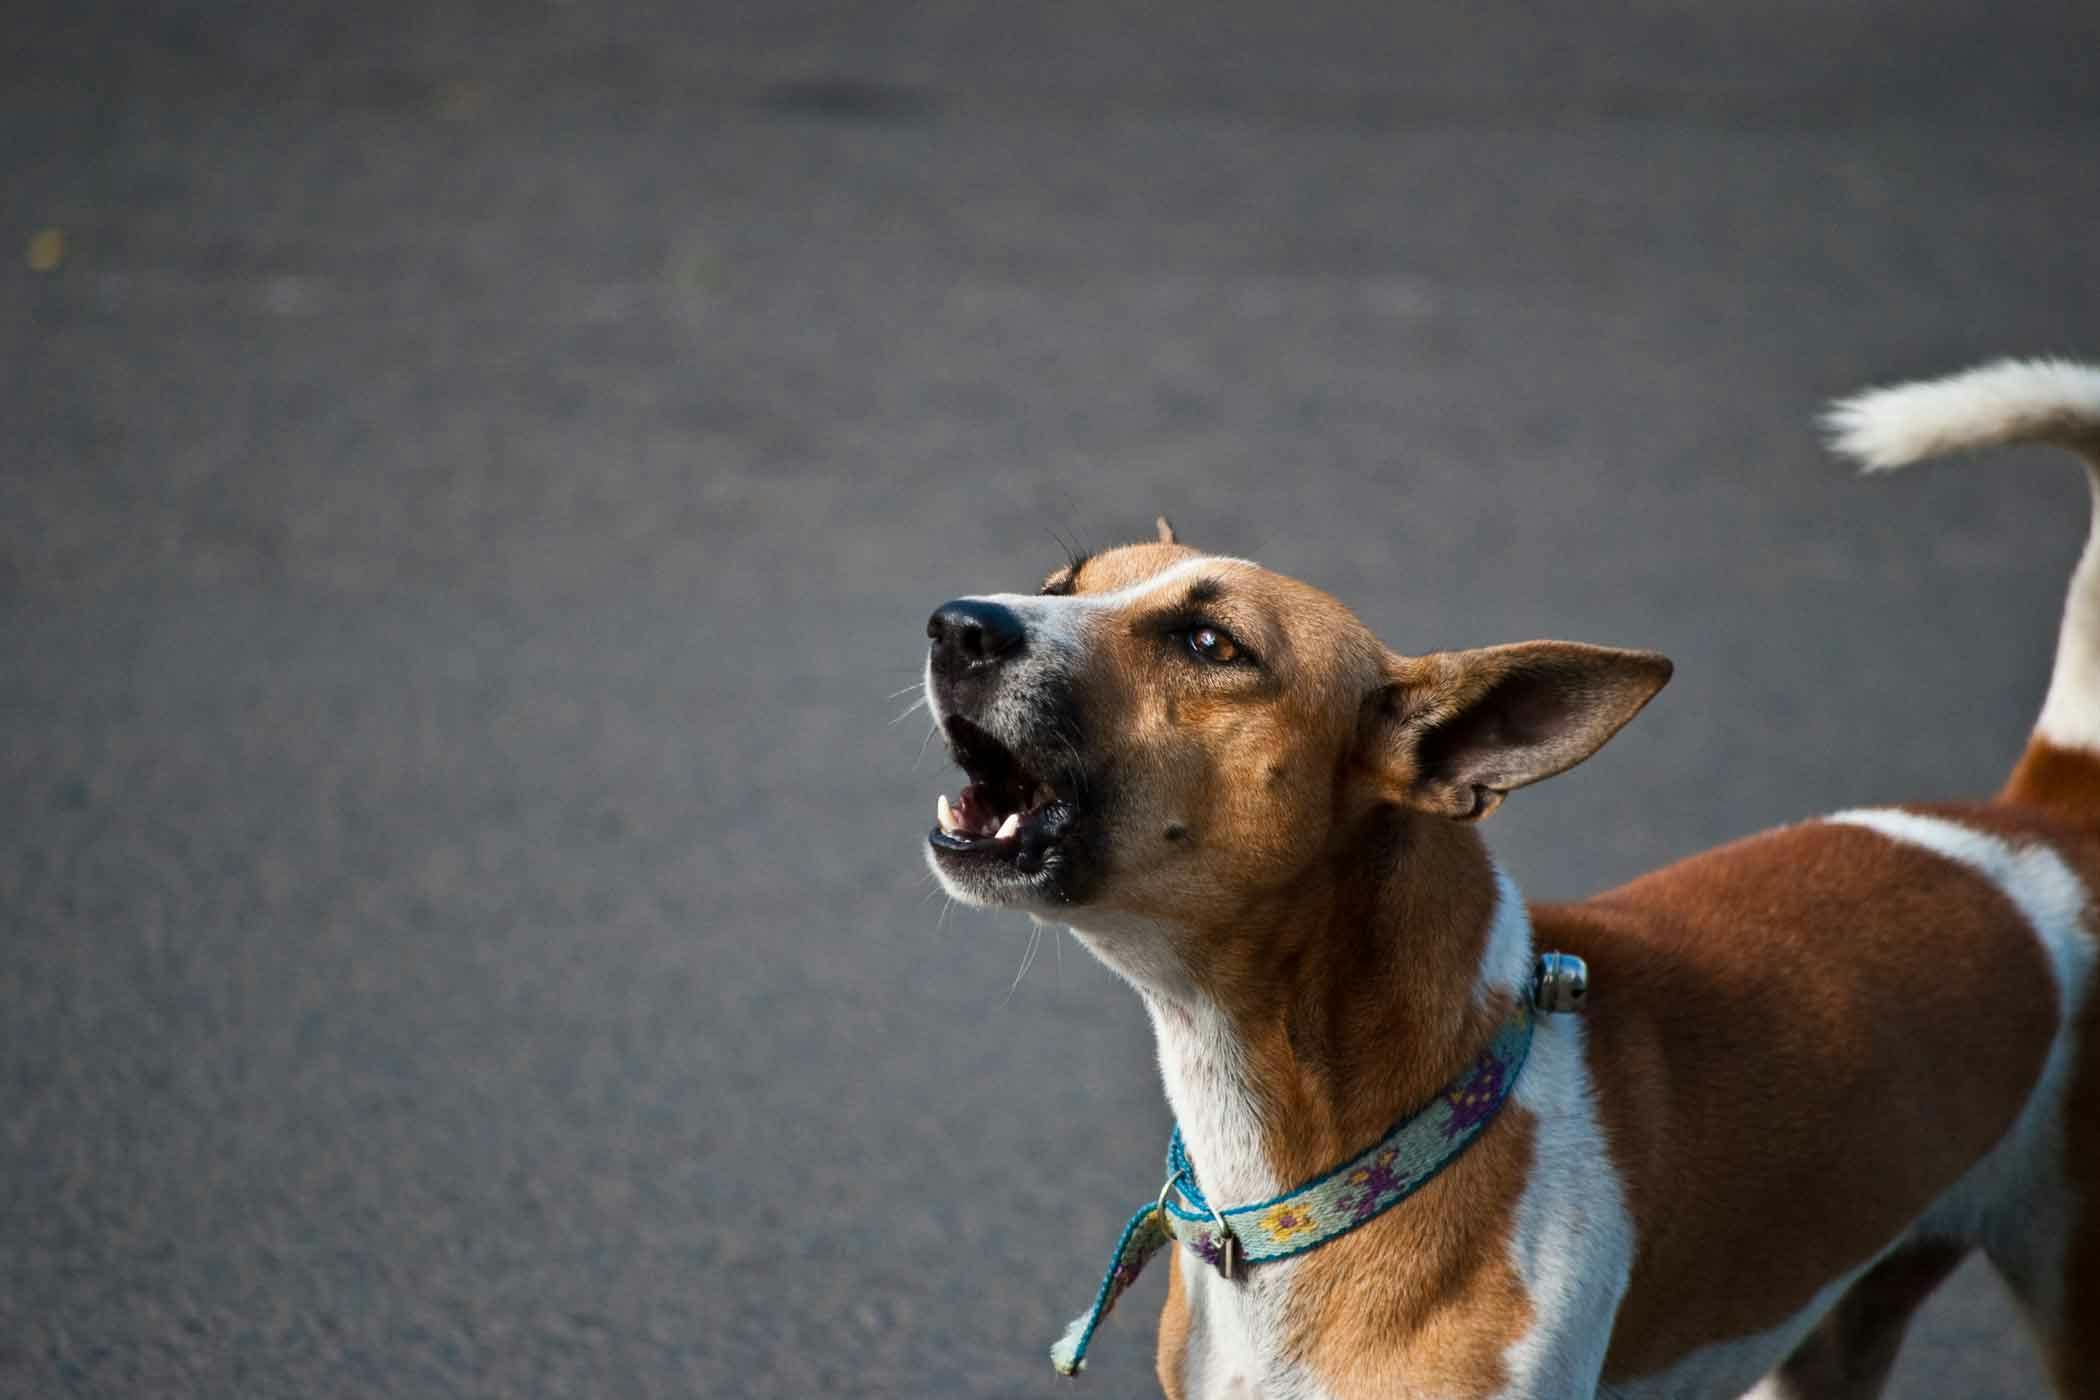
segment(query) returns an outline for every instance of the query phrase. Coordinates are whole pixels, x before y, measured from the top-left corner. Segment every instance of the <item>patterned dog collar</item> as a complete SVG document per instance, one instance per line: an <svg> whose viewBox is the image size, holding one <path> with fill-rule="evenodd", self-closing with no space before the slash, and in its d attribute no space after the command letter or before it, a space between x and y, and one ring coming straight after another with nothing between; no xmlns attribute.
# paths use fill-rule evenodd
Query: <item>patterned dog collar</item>
<svg viewBox="0 0 2100 1400"><path fill-rule="evenodd" d="M1306 1184L1263 1202L1218 1210L1205 1200L1177 1126L1167 1147L1167 1181L1158 1201L1139 1210L1126 1225L1089 1311L1074 1320L1050 1351L1054 1367L1067 1377L1080 1372L1094 1331L1152 1257L1171 1239L1178 1240L1230 1280L1241 1276L1244 1266L1298 1255L1347 1233L1406 1200L1464 1152L1494 1118L1511 1091L1528 1054L1537 1012L1525 1001L1470 1064L1435 1100L1399 1123L1365 1152Z"/></svg>

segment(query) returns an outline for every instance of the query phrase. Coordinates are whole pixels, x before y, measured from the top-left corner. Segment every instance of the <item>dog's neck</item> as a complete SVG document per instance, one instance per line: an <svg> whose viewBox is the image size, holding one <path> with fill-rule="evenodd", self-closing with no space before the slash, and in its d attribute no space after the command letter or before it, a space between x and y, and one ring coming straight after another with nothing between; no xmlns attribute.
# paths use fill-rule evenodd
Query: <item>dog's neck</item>
<svg viewBox="0 0 2100 1400"><path fill-rule="evenodd" d="M1442 1090L1495 1033L1524 989L1532 964L1530 927L1520 895L1495 867L1472 828L1436 818L1387 811L1371 818L1339 853L1266 909L1246 910L1228 926L1174 931L1173 971L1123 969L1138 986L1155 1027L1165 1087L1207 1196L1218 1205L1250 1204L1315 1177L1360 1150Z"/></svg>

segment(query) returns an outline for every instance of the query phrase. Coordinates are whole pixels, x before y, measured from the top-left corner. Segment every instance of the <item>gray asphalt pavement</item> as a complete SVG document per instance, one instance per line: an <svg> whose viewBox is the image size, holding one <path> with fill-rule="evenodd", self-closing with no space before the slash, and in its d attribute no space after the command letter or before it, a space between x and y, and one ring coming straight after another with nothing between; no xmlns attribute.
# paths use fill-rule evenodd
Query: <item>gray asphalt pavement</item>
<svg viewBox="0 0 2100 1400"><path fill-rule="evenodd" d="M905 708L930 607L955 592L1034 582L1067 538L1112 544L1167 510L1194 543L1254 556L1331 588L1406 649L1556 635L1667 650L1677 681L1599 760L1506 806L1490 834L1534 897L1574 896L1732 835L1846 803L1988 791L2035 713L2086 505L2075 471L2037 456L1858 482L1819 454L1810 415L1832 393L2011 352L2100 352L2099 11L2087 3L1475 5L456 4L32 4L0 51L0 351L0 1393L28 1396L1145 1395L1157 1278L1111 1324L1077 1390L1051 1376L1043 1348L1090 1291L1121 1216L1154 1190L1167 1120L1135 1000L1062 939L1021 979L1026 923L942 908L918 855L945 767ZM1997 1284L1972 1266L1923 1315L1892 1393L1905 1399L2033 1396L2040 1382Z"/></svg>

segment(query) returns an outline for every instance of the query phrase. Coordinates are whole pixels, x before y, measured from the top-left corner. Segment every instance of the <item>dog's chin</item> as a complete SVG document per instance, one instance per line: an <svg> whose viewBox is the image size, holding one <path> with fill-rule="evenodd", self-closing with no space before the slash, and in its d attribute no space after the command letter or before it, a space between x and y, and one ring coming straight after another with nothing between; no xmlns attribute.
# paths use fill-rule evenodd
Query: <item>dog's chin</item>
<svg viewBox="0 0 2100 1400"><path fill-rule="evenodd" d="M958 902L981 908L1018 910L1050 916L1065 917L1074 903L1064 895L1059 881L1047 870L1026 874L996 855L954 851L938 844L940 832L930 833L927 850L929 864L946 893Z"/></svg>

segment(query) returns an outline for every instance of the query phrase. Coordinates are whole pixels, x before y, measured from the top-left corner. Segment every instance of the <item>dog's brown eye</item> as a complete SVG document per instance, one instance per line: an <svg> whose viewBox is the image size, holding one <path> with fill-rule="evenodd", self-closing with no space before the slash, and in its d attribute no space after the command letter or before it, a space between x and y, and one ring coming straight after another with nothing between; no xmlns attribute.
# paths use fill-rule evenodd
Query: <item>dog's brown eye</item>
<svg viewBox="0 0 2100 1400"><path fill-rule="evenodd" d="M1209 661L1222 664L1237 660L1241 654L1239 646L1230 635L1214 627L1203 626L1191 629L1188 635L1188 646L1199 656Z"/></svg>

